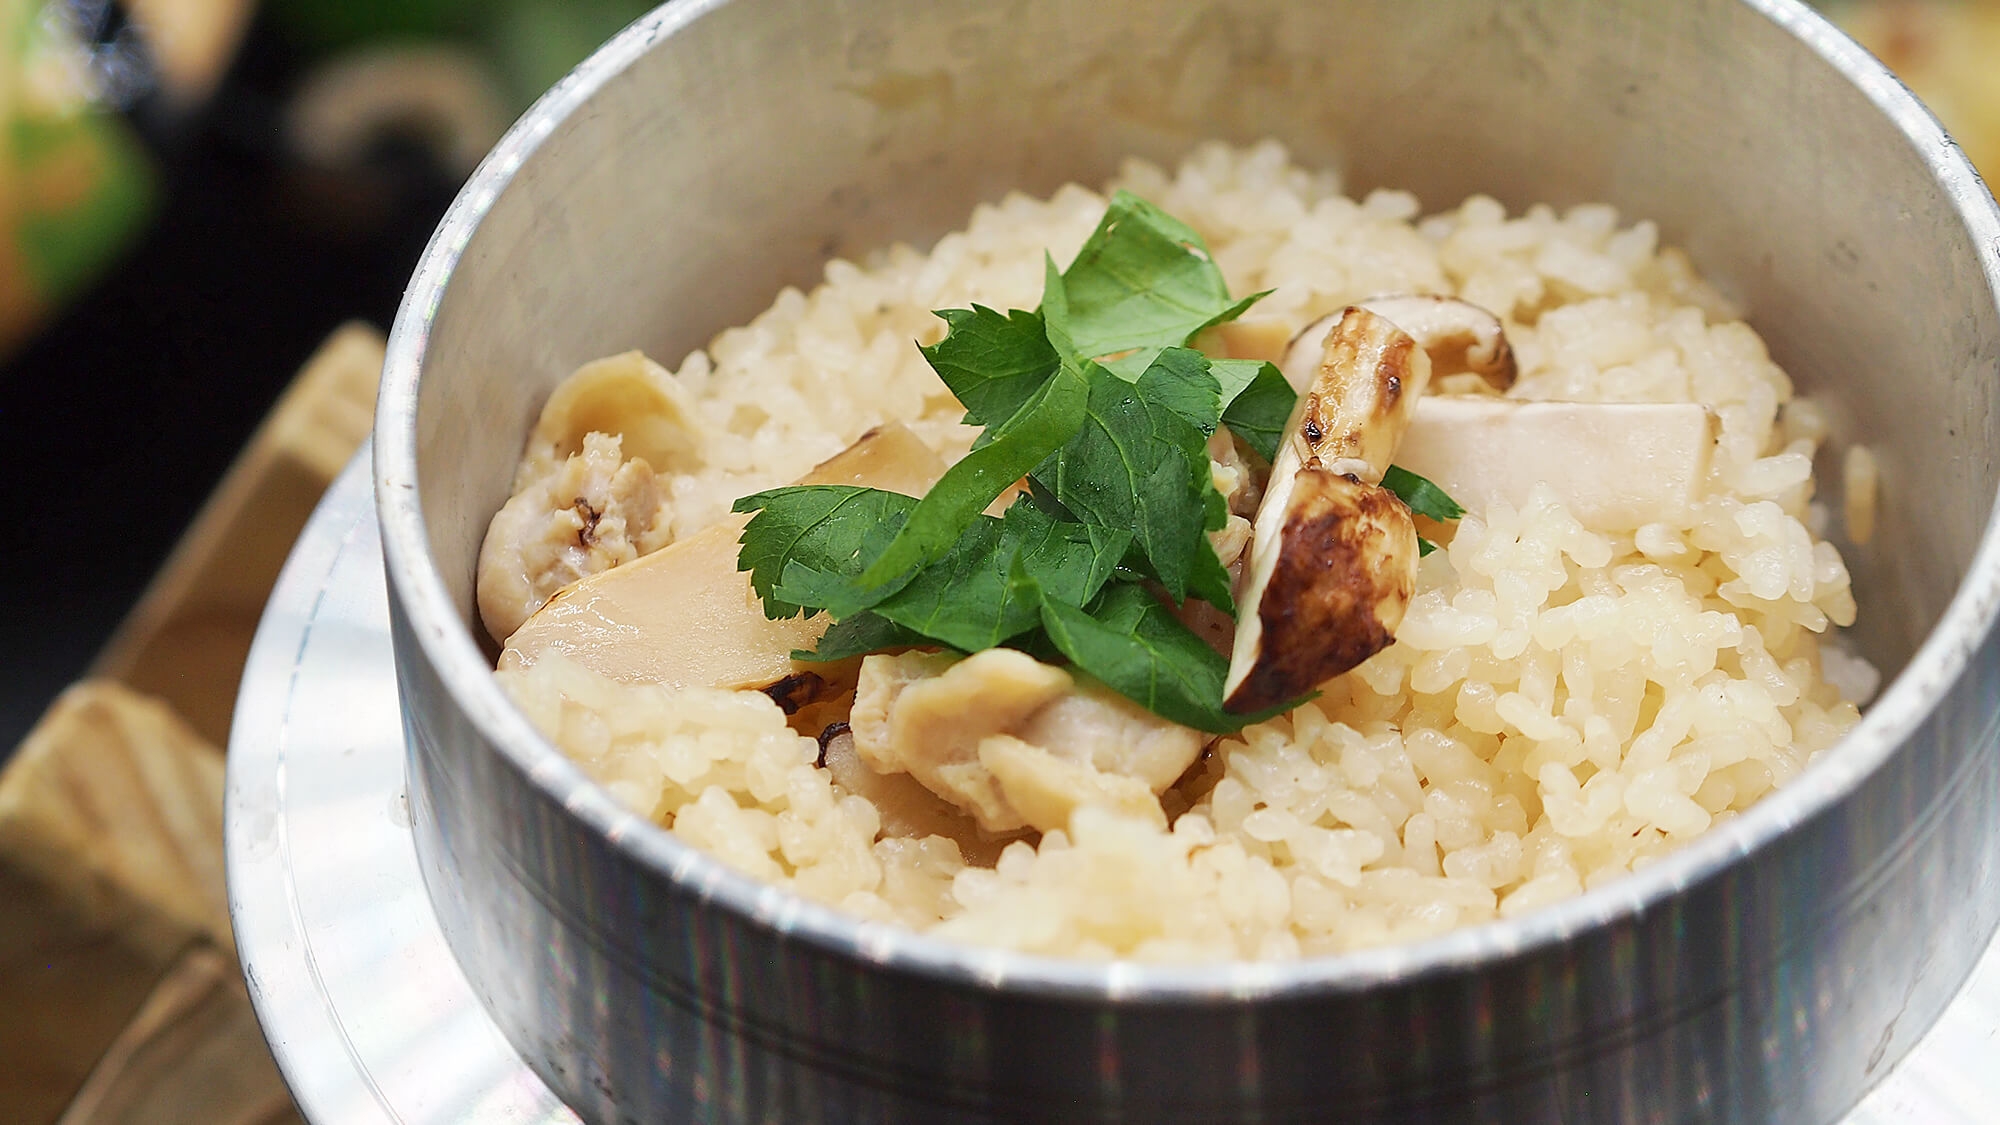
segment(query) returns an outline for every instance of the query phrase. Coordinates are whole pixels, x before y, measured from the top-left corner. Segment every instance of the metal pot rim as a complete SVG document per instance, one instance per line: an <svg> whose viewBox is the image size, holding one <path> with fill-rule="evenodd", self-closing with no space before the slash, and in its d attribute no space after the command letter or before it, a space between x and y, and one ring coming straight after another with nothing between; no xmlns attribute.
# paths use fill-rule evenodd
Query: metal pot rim
<svg viewBox="0 0 2000 1125"><path fill-rule="evenodd" d="M1079 961L962 945L897 927L858 920L737 872L621 805L543 737L508 700L462 619L431 554L417 490L416 403L430 325L462 252L501 192L555 128L661 40L719 8L729 0L674 0L635 22L549 91L514 125L464 185L430 240L413 275L390 334L377 409L374 449L375 493L391 596L404 610L417 646L476 730L516 768L611 846L705 900L790 937L875 967L965 984L1084 999L1184 1003L1355 991L1481 967L1653 909L1836 804L1875 772L1932 713L2000 616L2000 528L1989 518L1966 576L1928 637L1842 742L1823 753L1793 782L1646 868L1562 902L1421 941L1295 961L1166 965ZM1970 164L1927 109L1873 57L1798 0L1739 0L1819 54L1894 122L1923 159L1975 242L1990 295L2000 294L2000 210Z"/></svg>

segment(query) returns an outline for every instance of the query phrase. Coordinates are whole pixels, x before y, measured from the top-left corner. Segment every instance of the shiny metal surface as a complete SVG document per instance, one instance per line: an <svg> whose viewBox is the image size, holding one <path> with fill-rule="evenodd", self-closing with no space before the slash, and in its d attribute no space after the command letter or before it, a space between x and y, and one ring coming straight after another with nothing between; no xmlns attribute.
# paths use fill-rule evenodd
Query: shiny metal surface
<svg viewBox="0 0 2000 1125"><path fill-rule="evenodd" d="M292 1094L309 1120L329 1124L472 1122L500 1125L563 1125L577 1120L523 1064L487 1016L442 939L417 866L404 790L405 745L397 703L379 539L364 450L333 485L303 532L272 594L246 665L231 733L225 826L231 917L252 1001Z"/></svg>
<svg viewBox="0 0 2000 1125"><path fill-rule="evenodd" d="M274 594L245 676L230 760L229 843L236 933L259 1016L307 1118L323 1125L390 1121L419 1125L477 1122L510 1125L573 1125L577 1121L501 1037L452 960L425 894L403 801L405 750L398 714L380 549L364 457L334 484L295 549L293 565ZM2000 1103L2000 1070L1989 1063L2000 1034L2000 941L1994 943L1936 1025L1842 1125L1980 1125ZM393 998L392 1018L384 1019L384 998Z"/></svg>
<svg viewBox="0 0 2000 1125"><path fill-rule="evenodd" d="M444 935L507 1039L587 1119L1321 1118L1330 1104L1350 1119L1833 1121L1912 1044L1960 984L2000 918L2000 646L1992 635L2000 572L1993 531L1999 217L1978 179L1920 106L1860 50L1790 0L1277 3L680 0L639 22L548 95L474 175L421 262L392 335L378 420L376 472L419 855ZM1172 968L1085 965L956 947L853 921L750 883L620 809L533 732L501 695L467 626L474 554L536 404L579 361L633 345L673 359L842 248L933 236L1000 189L1099 179L1127 152L1168 159L1204 135L1246 141L1268 133L1306 160L1342 162L1353 188L1395 183L1440 206L1478 189L1515 204L1605 199L1650 218L1747 306L1778 358L1883 458L1887 495L1875 548L1851 556L1864 606L1863 650L1897 677L1848 740L1755 810L1635 876L1538 913L1417 944L1295 964Z"/></svg>

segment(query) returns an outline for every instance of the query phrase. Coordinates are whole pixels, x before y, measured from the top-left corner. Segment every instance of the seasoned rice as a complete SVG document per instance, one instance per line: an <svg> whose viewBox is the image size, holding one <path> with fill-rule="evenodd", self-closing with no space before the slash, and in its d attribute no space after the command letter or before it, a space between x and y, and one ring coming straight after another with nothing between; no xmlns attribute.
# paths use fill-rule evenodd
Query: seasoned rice
<svg viewBox="0 0 2000 1125"><path fill-rule="evenodd" d="M1699 401L1717 417L1718 445L1689 518L1612 534L1584 528L1545 486L1520 506L1473 511L1420 567L1418 592L1393 644L1291 714L1218 741L1200 776L1165 795L1170 828L1086 808L1063 830L1006 846L994 868L966 867L950 840L877 839L881 817L864 797L843 793L764 694L619 684L555 656L498 675L535 724L620 798L742 871L852 912L970 941L1065 956L1179 960L1301 957L1419 938L1544 905L1642 867L1787 782L1854 725L1877 676L1828 637L1856 614L1847 571L1836 548L1819 535L1811 466L1826 424L1727 304L1646 221L1625 225L1610 206L1534 207L1514 217L1483 196L1425 218L1412 195L1382 190L1352 201L1332 174L1297 168L1279 145L1201 147L1174 172L1130 162L1115 180L1201 231L1235 294L1274 290L1253 312L1293 331L1353 301L1402 290L1456 295L1503 316L1522 371L1510 397L1584 401ZM1045 200L1010 195L925 253L898 244L859 264L835 260L810 294L788 289L750 325L726 331L671 372L694 412L699 468L665 476L676 538L716 522L737 497L791 480L884 420L902 420L949 457L967 448L961 409L913 346L942 336L933 308L1035 306L1046 252L1065 263L1098 223L1107 195L1070 185Z"/></svg>

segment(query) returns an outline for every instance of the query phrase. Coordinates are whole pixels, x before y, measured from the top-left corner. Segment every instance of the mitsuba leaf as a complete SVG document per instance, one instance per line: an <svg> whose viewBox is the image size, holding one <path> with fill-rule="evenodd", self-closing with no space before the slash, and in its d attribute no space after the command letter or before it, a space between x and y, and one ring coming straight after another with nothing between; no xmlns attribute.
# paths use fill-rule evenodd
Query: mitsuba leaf
<svg viewBox="0 0 2000 1125"><path fill-rule="evenodd" d="M931 640L875 614L862 612L835 622L822 635L815 650L794 650L792 659L811 662L827 662L893 649L934 645Z"/></svg>
<svg viewBox="0 0 2000 1125"><path fill-rule="evenodd" d="M859 581L868 587L893 583L941 557L977 519L988 504L1072 438L1084 422L1090 392L1086 378L1066 364L1059 364L1052 376L1005 422L988 433L991 439L952 466L913 509L892 542L863 570Z"/></svg>
<svg viewBox="0 0 2000 1125"><path fill-rule="evenodd" d="M1026 479L1028 499L1047 516L1055 520L1070 522L1081 522L1073 513L1069 511L1041 481L1031 475Z"/></svg>
<svg viewBox="0 0 2000 1125"><path fill-rule="evenodd" d="M1220 397L1208 372L1171 362L1148 369L1136 384L1127 383L1096 364L1089 365L1087 415L1075 435L1033 475L1066 509L1087 524L1107 529L1129 530L1149 569L1176 602L1184 601L1191 590L1225 609L1229 604L1226 576L1204 532L1223 526L1227 507L1214 488L1205 451L1206 434L1161 400L1184 400L1191 380L1206 380L1208 396Z"/></svg>
<svg viewBox="0 0 2000 1125"><path fill-rule="evenodd" d="M1036 584L1035 595L1053 597L1078 606L1089 603L1113 576L1132 538L1131 532L1054 519L1024 497L1009 508L1004 516L1002 543L1010 583L1018 588L1026 578ZM1023 594L1016 588L1009 596L1017 601Z"/></svg>
<svg viewBox="0 0 2000 1125"><path fill-rule="evenodd" d="M1392 464L1384 474L1381 484L1399 498L1412 513L1440 522L1450 522L1461 518L1466 510L1434 483L1423 477Z"/></svg>
<svg viewBox="0 0 2000 1125"><path fill-rule="evenodd" d="M862 567L890 540L919 501L911 497L878 489L839 485L808 485L780 488L743 497L732 506L733 512L756 512L741 534L738 569L749 571L754 592L763 600L766 615L774 620L798 616L805 607L774 593L788 566L796 563L824 573L858 575Z"/></svg>
<svg viewBox="0 0 2000 1125"><path fill-rule="evenodd" d="M1214 264L1202 239L1194 230L1138 196L1121 190L1114 196L1102 221L1061 276L1060 293L1044 292L1043 313L1053 331L1067 338L1079 358L1098 361L1127 382L1138 379L1164 347L1183 345L1202 329L1237 317L1264 294L1231 302L1221 272Z"/></svg>
<svg viewBox="0 0 2000 1125"><path fill-rule="evenodd" d="M1040 599L1044 594L1081 604L1095 596L1113 570L1130 537L1076 524L1051 521L1030 503L1017 503L999 525L995 545L956 552L921 572L914 581L874 608L875 612L913 630L969 652L993 647L1039 625Z"/></svg>
<svg viewBox="0 0 2000 1125"><path fill-rule="evenodd" d="M1026 499L1016 502L1001 519L981 515L943 557L917 571L909 581L887 593L855 581L852 576L817 571L794 560L785 569L775 595L786 602L821 608L839 620L869 613L925 638L968 653L995 646L1039 625L1039 598L1044 593L1080 605L1094 597L1112 573L1131 535L1052 519Z"/></svg>
<svg viewBox="0 0 2000 1125"><path fill-rule="evenodd" d="M1213 434L1223 415L1223 391L1207 357L1192 348L1171 347L1160 351L1138 381L1138 389L1148 400L1177 414L1206 437Z"/></svg>
<svg viewBox="0 0 2000 1125"><path fill-rule="evenodd" d="M966 422L986 427L996 427L1015 416L1055 371L1061 359L1049 341L1040 313L1018 310L1003 313L975 304L969 309L940 310L936 314L948 324L948 334L940 343L920 349L929 363L966 409Z"/></svg>
<svg viewBox="0 0 2000 1125"><path fill-rule="evenodd" d="M1047 636L1077 667L1153 713L1182 724L1213 733L1230 733L1295 706L1304 699L1246 717L1222 711L1222 689L1229 665L1224 658L1178 620L1168 608L1140 586L1122 583L1110 585L1090 612L1047 597L1042 602L1042 625Z"/></svg>
<svg viewBox="0 0 2000 1125"><path fill-rule="evenodd" d="M1210 360L1210 368L1220 388L1224 407L1220 421L1268 462L1275 459L1277 448L1298 395L1275 364L1262 361L1227 359Z"/></svg>

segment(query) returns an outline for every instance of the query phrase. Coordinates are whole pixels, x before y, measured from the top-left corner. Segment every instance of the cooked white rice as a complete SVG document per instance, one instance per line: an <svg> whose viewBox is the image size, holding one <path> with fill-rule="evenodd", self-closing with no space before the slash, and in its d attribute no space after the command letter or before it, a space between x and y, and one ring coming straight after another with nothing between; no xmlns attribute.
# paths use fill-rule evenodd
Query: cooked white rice
<svg viewBox="0 0 2000 1125"><path fill-rule="evenodd" d="M741 870L850 911L960 939L1058 955L1166 960L1299 957L1412 939L1531 909L1624 875L1733 815L1790 778L1852 727L1876 677L1866 663L1828 646L1828 627L1851 624L1856 610L1840 553L1808 528L1813 454L1825 425L1748 328L1647 221L1625 226L1611 207L1533 208L1513 219L1487 197L1421 220L1415 197L1385 190L1351 201L1331 174L1300 169L1272 144L1201 148L1174 173L1134 161L1117 180L1200 230L1236 294L1274 288L1254 313L1298 328L1353 301L1399 290L1454 294L1504 316L1522 369L1513 397L1613 401L1701 401L1719 418L1719 444L1692 518L1614 536L1583 528L1546 489L1522 507L1473 512L1421 567L1418 592L1394 644L1290 715L1220 741L1207 765L1213 786L1185 811L1168 795L1169 829L1086 809L1063 831L1008 846L994 869L964 867L949 840L877 839L879 815L865 799L841 792L765 695L618 684L556 657L500 676L535 723L622 799ZM750 325L724 332L672 374L695 405L704 468L670 477L676 536L715 522L738 496L792 479L885 419L903 420L944 451L963 450L960 408L911 344L940 337L936 307L1036 305L1045 250L1066 262L1100 218L1106 196L1071 185L1045 201L1012 195L924 253L896 245L860 264L836 260L811 294L788 289Z"/></svg>

